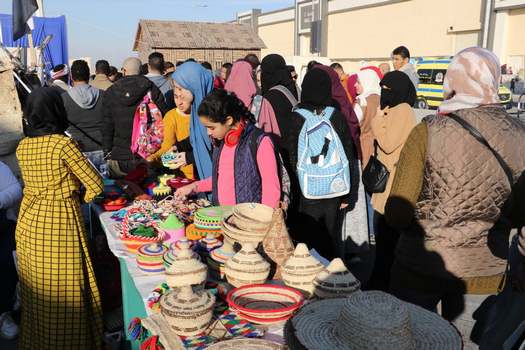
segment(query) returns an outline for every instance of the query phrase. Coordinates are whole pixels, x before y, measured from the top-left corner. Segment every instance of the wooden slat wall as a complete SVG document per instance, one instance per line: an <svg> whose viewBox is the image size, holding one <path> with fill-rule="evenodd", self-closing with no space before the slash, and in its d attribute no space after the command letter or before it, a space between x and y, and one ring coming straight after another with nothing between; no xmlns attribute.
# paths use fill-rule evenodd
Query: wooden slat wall
<svg viewBox="0 0 525 350"><path fill-rule="evenodd" d="M220 69L223 63L229 62L232 63L239 59L243 58L250 53L255 53L259 58L261 54L260 50L241 50L219 49L152 49L143 44L139 47L139 57L143 62L147 62L147 58L151 52L156 51L161 53L164 55L165 61L169 61L175 64L178 61L184 61L190 58L193 58L199 62L206 61L211 62L213 69Z"/></svg>

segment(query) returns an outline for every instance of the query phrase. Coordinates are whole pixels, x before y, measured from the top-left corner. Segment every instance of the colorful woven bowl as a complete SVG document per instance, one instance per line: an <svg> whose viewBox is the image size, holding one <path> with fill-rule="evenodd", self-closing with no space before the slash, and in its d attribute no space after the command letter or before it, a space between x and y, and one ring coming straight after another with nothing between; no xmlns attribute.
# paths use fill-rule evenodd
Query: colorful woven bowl
<svg viewBox="0 0 525 350"><path fill-rule="evenodd" d="M137 252L136 259L138 268L144 272L152 274L165 272L165 269L163 263L163 256L167 249L166 247L159 243L149 243L151 244L146 244L139 247Z"/></svg>
<svg viewBox="0 0 525 350"><path fill-rule="evenodd" d="M194 219L194 223L197 228L205 230L220 230L223 217L223 211L221 207L217 206L215 207L211 207L199 209L195 214Z"/></svg>
<svg viewBox="0 0 525 350"><path fill-rule="evenodd" d="M240 317L245 319L250 322L261 324L270 324L279 323L287 320L302 305L304 298L300 292L292 288L276 285L263 284L259 285L249 285L237 288L229 292L227 297L227 301L231 309L235 311Z"/></svg>
<svg viewBox="0 0 525 350"><path fill-rule="evenodd" d="M216 237L216 238L220 237L222 231L220 230L200 229L195 226L195 224L191 224L186 227L186 236L189 240L193 240L196 241L206 237L210 234Z"/></svg>

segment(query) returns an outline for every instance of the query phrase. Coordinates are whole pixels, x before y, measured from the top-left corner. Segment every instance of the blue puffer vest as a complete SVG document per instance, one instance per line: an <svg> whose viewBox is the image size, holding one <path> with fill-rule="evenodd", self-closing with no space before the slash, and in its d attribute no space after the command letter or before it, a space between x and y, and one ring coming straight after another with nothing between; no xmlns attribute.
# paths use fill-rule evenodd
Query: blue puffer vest
<svg viewBox="0 0 525 350"><path fill-rule="evenodd" d="M234 176L236 203L260 203L262 199L262 182L257 163L257 150L265 134L264 132L256 127L252 123L248 123L243 132L235 150L234 167ZM218 194L217 181L219 176L218 171L221 153L225 143L223 141L220 146L215 148L213 154L213 176L212 180L213 186L212 199L213 205L219 205L218 200Z"/></svg>

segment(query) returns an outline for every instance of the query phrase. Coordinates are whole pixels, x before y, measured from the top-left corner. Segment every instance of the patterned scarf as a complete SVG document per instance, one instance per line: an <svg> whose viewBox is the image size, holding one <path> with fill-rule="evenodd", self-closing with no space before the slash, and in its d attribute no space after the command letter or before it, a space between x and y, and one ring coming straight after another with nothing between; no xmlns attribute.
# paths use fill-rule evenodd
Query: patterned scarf
<svg viewBox="0 0 525 350"><path fill-rule="evenodd" d="M444 81L444 101L439 108L439 114L446 114L454 112L461 109L475 108L483 105L496 104L500 102L498 94L500 75L500 63L498 57L490 51L482 48L472 47L459 52L454 58L448 68Z"/></svg>

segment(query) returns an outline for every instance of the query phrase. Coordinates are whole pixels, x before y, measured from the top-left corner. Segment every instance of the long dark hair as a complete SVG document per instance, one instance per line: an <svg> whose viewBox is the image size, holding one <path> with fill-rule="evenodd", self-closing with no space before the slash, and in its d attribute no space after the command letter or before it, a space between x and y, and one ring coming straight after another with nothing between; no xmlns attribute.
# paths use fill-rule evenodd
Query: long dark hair
<svg viewBox="0 0 525 350"><path fill-rule="evenodd" d="M216 89L203 99L198 109L199 116L204 116L208 118L213 122L218 123L225 124L229 116L231 116L235 123L242 121L250 122L255 124L255 120L254 117L244 104L233 92L229 92L223 89Z"/></svg>

